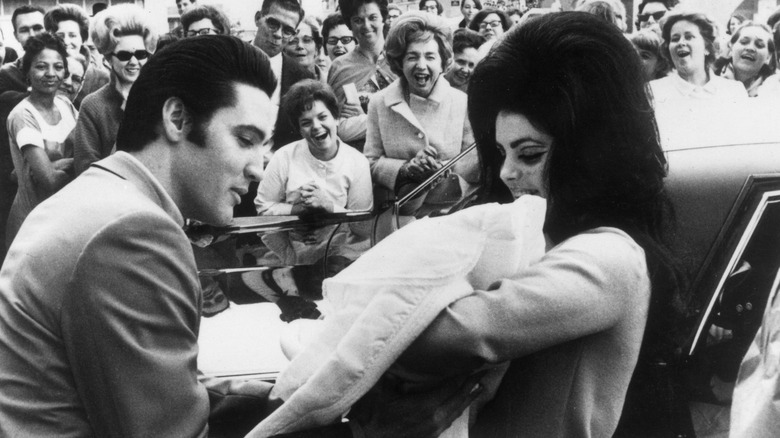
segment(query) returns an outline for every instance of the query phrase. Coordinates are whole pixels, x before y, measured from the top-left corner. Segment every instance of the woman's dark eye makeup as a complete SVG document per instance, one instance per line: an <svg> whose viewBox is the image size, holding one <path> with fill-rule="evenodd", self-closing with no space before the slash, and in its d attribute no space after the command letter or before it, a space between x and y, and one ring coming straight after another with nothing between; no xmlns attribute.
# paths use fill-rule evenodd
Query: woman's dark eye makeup
<svg viewBox="0 0 780 438"><path fill-rule="evenodd" d="M519 154L519 159L528 164L534 164L540 161L546 153L546 151L541 151L537 152L533 152L523 153Z"/></svg>

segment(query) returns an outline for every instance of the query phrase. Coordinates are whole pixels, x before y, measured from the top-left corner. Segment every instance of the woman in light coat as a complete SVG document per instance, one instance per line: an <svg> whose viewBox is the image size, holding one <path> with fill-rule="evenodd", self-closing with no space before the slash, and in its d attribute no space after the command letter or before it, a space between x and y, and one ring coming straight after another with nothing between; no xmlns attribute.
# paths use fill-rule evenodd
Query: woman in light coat
<svg viewBox="0 0 780 438"><path fill-rule="evenodd" d="M386 47L387 58L392 70L400 78L374 96L369 104L367 134L364 152L370 161L373 183L392 195L401 195L429 177L445 163L473 143L473 135L467 116L467 96L449 85L443 74L452 62L451 31L446 22L439 17L417 12L406 13L395 23L388 36ZM468 191L478 179L479 171L475 153L460 161L453 169L459 179L461 191Z"/></svg>

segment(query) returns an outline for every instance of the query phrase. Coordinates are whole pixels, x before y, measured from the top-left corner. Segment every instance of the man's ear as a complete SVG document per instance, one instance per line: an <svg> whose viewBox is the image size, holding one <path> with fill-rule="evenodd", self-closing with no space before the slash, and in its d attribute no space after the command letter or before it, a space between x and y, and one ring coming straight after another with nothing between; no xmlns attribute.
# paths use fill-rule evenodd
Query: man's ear
<svg viewBox="0 0 780 438"><path fill-rule="evenodd" d="M260 25L260 20L262 19L262 15L260 11L257 11L255 14L255 23L258 28Z"/></svg>
<svg viewBox="0 0 780 438"><path fill-rule="evenodd" d="M162 109L162 119L163 135L170 141L176 143L182 141L189 134L191 127L191 115L182 101L177 97L170 97L165 102Z"/></svg>

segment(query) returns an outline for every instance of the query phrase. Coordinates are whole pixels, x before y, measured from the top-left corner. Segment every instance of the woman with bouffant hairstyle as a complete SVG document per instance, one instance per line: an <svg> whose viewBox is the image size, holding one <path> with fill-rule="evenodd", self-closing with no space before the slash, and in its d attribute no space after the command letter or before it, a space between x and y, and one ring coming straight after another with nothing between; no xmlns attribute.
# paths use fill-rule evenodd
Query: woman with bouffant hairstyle
<svg viewBox="0 0 780 438"><path fill-rule="evenodd" d="M403 355L403 363L420 372L457 373L489 364L512 361L493 399L481 409L469 437L558 436L614 436L632 380L646 377L644 363L663 358L670 360L674 350L662 349L683 308L677 295L675 271L665 248L663 232L671 225L665 182L666 161L658 139L654 114L646 93L641 64L633 48L617 27L588 13L564 12L536 17L508 33L474 71L469 88L469 114L482 160L488 198L507 202L529 195L547 199L544 234L548 242L546 252L538 261L450 305Z"/></svg>
<svg viewBox="0 0 780 438"><path fill-rule="evenodd" d="M98 51L104 58L104 65L110 70L110 82L88 97L83 101L77 125L74 131L74 164L77 175L86 170L90 164L108 156L113 149L118 128L123 115L124 104L133 84L138 77L141 69L156 48L157 34L153 31L148 14L138 6L130 4L123 4L109 7L95 16L91 36Z"/></svg>

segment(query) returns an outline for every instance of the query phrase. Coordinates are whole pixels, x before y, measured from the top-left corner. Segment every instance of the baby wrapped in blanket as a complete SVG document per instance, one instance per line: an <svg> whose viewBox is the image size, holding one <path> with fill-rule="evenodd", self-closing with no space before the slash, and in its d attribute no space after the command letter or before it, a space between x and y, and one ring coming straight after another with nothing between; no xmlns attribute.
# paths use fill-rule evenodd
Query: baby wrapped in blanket
<svg viewBox="0 0 780 438"><path fill-rule="evenodd" d="M271 395L285 400L284 404L255 428L248 436L261 437L306 429L335 422L379 380L401 354L449 304L478 290L486 290L490 284L513 275L541 258L546 247L542 231L547 203L542 198L526 195L509 204L490 204L472 207L448 216L423 219L412 223L386 238L343 271L323 283L324 319L316 321L296 321L288 327L295 334L286 337L285 353L293 357L288 368L281 373ZM446 431L445 436L467 436L467 411Z"/></svg>

